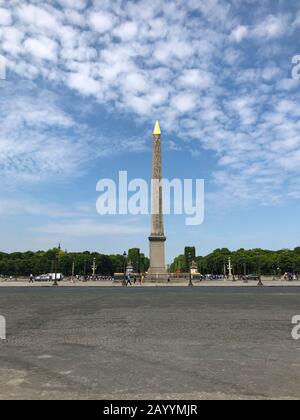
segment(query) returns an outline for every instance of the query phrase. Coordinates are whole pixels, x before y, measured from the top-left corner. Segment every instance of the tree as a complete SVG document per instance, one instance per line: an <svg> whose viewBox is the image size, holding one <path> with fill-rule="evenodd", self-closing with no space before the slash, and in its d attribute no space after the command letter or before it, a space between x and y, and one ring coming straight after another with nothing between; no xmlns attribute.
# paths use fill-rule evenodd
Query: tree
<svg viewBox="0 0 300 420"><path fill-rule="evenodd" d="M123 255L119 255L110 255L109 257L111 261L112 265L112 272L115 273L123 273L124 267L124 259Z"/></svg>
<svg viewBox="0 0 300 420"><path fill-rule="evenodd" d="M277 251L264 250L259 248L255 249L246 250L242 248L233 252L226 248L217 249L205 256L195 258L199 272L203 274L224 274L224 269L228 264L228 258L231 257L233 268L236 275L248 274L255 274L259 272L265 275L275 275L279 272L282 273L287 271L300 273L300 246L292 250L285 249ZM176 257L170 267L170 271L174 272L179 271L186 271L186 255L189 251L186 247L184 256L180 255Z"/></svg>
<svg viewBox="0 0 300 420"><path fill-rule="evenodd" d="M184 255L179 255L179 256L175 258L173 262L170 266L170 272L175 272L173 273L180 272L184 272L186 269L186 259Z"/></svg>
<svg viewBox="0 0 300 420"><path fill-rule="evenodd" d="M245 268L247 274L254 274L259 271L265 275L276 275L277 273L292 272L300 273L300 246L293 250L283 249L276 251L265 250L260 248L247 250L242 249L232 252L226 248L221 248L217 249L205 256L195 256L195 247L186 247L183 254L176 257L170 267L171 272L188 272L188 254L191 253L191 257L197 264L199 272L203 274L224 274L224 268L228 263L228 257L231 257L235 274L239 275L244 274ZM122 273L124 268L124 257L121 255L106 255L95 252L88 251L75 253L69 253L56 248L46 251L41 251L33 252L29 251L23 252L15 252L10 254L2 252L0 254L0 274L8 276L29 276L31 273L35 275L48 273L54 271L57 258L59 262L57 270L67 276L71 275L73 259L75 262L75 273L80 275L92 273L93 257L96 261L97 269L96 273L103 275L111 275L117 272ZM148 270L150 261L144 254L140 253L139 248L133 248L128 251L128 259L130 259L135 271L145 272Z"/></svg>
<svg viewBox="0 0 300 420"><path fill-rule="evenodd" d="M140 271L140 249L138 248L132 248L128 250L128 261L130 261L132 265L133 269L133 271L137 273L138 272Z"/></svg>
<svg viewBox="0 0 300 420"><path fill-rule="evenodd" d="M150 259L146 257L145 256L142 252L140 255L140 273L146 273L144 272L148 271L150 264Z"/></svg>
<svg viewBox="0 0 300 420"><path fill-rule="evenodd" d="M196 251L195 247L185 247L184 249L185 263L184 267L184 271L188 272L189 270L189 266L191 261L195 260L196 255Z"/></svg>

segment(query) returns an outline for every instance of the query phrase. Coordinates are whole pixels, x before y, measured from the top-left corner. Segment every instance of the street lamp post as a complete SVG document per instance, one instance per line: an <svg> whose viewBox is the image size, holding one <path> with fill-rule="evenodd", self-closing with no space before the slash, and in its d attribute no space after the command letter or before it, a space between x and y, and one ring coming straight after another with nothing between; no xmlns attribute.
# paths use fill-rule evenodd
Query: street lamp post
<svg viewBox="0 0 300 420"><path fill-rule="evenodd" d="M123 256L124 260L123 273L123 280L122 285L125 286L126 286L126 259L127 255L125 251L124 250Z"/></svg>
<svg viewBox="0 0 300 420"><path fill-rule="evenodd" d="M85 256L84 261L84 272L83 273L84 281L86 281L86 261L87 263L86 258Z"/></svg>
<svg viewBox="0 0 300 420"><path fill-rule="evenodd" d="M279 267L277 267L277 272L278 280L282 279L281 278L281 271Z"/></svg>
<svg viewBox="0 0 300 420"><path fill-rule="evenodd" d="M257 286L263 286L263 284L261 278L261 266L260 257L258 254L257 259L257 270L258 278L258 282Z"/></svg>
<svg viewBox="0 0 300 420"><path fill-rule="evenodd" d="M232 268L232 281L235 282L236 281L235 274L236 274L235 271L235 265L233 261Z"/></svg>
<svg viewBox="0 0 300 420"><path fill-rule="evenodd" d="M244 265L244 283L248 283L247 277L247 273L246 264L245 261L243 265Z"/></svg>
<svg viewBox="0 0 300 420"><path fill-rule="evenodd" d="M92 280L95 281L95 275L97 267L96 264L96 258L93 258L92 271Z"/></svg>
<svg viewBox="0 0 300 420"><path fill-rule="evenodd" d="M188 286L193 286L192 280L191 265L191 261L192 257L190 252L188 255L189 271L189 281Z"/></svg>
<svg viewBox="0 0 300 420"><path fill-rule="evenodd" d="M72 282L75 283L74 277L75 273L75 261L73 258L72 265Z"/></svg>
<svg viewBox="0 0 300 420"><path fill-rule="evenodd" d="M54 262L55 270L55 274L53 286L58 286L57 277L58 259L58 255L57 255Z"/></svg>
<svg viewBox="0 0 300 420"><path fill-rule="evenodd" d="M231 281L233 280L232 271L231 257L229 255L228 260L228 267L227 265L228 273L228 280L232 280Z"/></svg>

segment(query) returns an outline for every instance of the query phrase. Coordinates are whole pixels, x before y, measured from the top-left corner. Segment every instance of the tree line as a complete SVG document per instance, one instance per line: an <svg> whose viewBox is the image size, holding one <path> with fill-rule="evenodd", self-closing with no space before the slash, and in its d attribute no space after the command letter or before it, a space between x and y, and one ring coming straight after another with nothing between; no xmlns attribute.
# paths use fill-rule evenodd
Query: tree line
<svg viewBox="0 0 300 420"><path fill-rule="evenodd" d="M198 270L201 274L211 274L218 275L227 273L228 259L230 256L233 269L235 275L253 274L272 275L281 275L287 272L300 273L300 247L296 247L294 250L286 249L275 251L260 249L261 248L246 250L242 248L236 251L231 251L227 248L217 249L205 256L196 256L195 247L186 247L184 254L178 256L174 260L170 267L170 272L188 272L191 258L197 264Z"/></svg>
<svg viewBox="0 0 300 420"><path fill-rule="evenodd" d="M47 251L5 253L0 251L0 275L9 276L23 276L36 275L58 271L67 276L71 276L73 263L75 268L75 274L82 275L91 275L94 258L96 266L96 275L110 276L116 273L123 273L124 267L130 264L135 272L145 273L149 267L149 259L137 248L130 248L126 256L118 254L114 255L107 255L95 252L67 252L55 247ZM249 274L278 275L288 272L300 273L300 246L293 250L285 249L274 251L258 249L231 251L227 248L217 249L205 256L196 256L195 247L186 247L183 254L176 257L169 268L169 272L188 272L190 264L193 260L197 264L198 270L201 274L224 274L227 270L228 260L230 256L234 274L238 275Z"/></svg>
<svg viewBox="0 0 300 420"><path fill-rule="evenodd" d="M67 276L72 275L72 267L74 263L74 271L76 275L91 275L93 263L95 258L96 271L95 275L110 276L116 273L123 273L124 269L128 264L132 265L134 271L143 273L148 270L149 264L149 260L144 254L140 252L139 248L131 248L126 256L117 254L115 255L107 255L95 252L83 251L85 252L70 252L64 251L58 248L54 248L47 251L43 251L31 252L33 251L8 253L0 252L0 275L9 276L29 276L30 274L37 275L49 273L60 272Z"/></svg>

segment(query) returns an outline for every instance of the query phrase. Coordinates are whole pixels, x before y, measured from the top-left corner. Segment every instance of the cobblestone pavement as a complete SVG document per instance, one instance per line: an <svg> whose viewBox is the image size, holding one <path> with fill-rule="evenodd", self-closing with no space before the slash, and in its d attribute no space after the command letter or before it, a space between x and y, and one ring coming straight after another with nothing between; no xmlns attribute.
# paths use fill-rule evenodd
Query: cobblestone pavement
<svg viewBox="0 0 300 420"><path fill-rule="evenodd" d="M255 287L207 287L188 288L166 287L137 287L133 288L111 287L60 287L56 288L28 287L0 288L0 314L7 320L7 341L0 340L0 399L15 398L29 399L84 398L136 399L141 398L193 398L197 399L300 398L300 342L292 339L292 317L300 312L300 289L296 287L259 288Z"/></svg>

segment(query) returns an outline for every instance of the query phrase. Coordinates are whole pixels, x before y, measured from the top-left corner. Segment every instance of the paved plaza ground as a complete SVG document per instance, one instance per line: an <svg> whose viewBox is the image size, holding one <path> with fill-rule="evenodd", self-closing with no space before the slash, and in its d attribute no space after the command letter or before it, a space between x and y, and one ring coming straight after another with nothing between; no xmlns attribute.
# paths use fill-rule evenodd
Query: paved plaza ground
<svg viewBox="0 0 300 420"><path fill-rule="evenodd" d="M278 398L300 398L300 341L294 341L291 336L293 315L300 314L300 287L210 287L187 288L169 287L139 287L133 288L111 287L100 288L84 287L80 288L68 287L49 288L35 287L4 287L0 289L0 314L7 319L7 341L0 341L0 398L42 398L46 399L63 398L129 399L173 398L177 399Z"/></svg>

